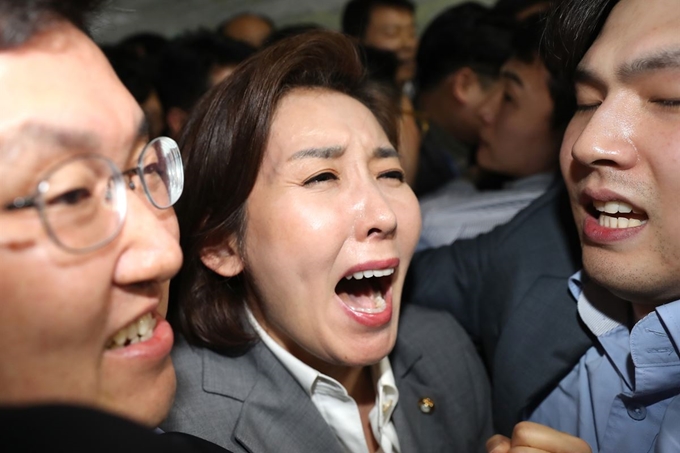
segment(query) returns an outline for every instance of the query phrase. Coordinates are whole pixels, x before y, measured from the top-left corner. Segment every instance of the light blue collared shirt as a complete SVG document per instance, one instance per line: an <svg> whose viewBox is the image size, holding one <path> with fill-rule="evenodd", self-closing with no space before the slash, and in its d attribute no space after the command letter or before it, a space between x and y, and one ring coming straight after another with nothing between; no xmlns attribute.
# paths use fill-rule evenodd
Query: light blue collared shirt
<svg viewBox="0 0 680 453"><path fill-rule="evenodd" d="M597 338L597 342L588 350L571 371L533 412L528 420L546 425L579 437L589 443L594 452L609 453L643 453L655 451L666 453L664 449L653 450L658 437L665 436L680 442L680 425L667 430L668 420L680 418L680 359L677 352L680 341L680 300L660 306L629 329L632 316L630 304L617 298L607 291L598 287L579 272L570 278L569 289L578 302L578 312L583 322Z"/></svg>

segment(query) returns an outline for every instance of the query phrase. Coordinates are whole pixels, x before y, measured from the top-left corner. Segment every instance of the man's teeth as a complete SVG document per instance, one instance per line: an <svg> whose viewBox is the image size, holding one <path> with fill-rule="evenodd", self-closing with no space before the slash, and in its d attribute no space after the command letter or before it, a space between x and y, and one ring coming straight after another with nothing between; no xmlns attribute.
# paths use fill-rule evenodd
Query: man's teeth
<svg viewBox="0 0 680 453"><path fill-rule="evenodd" d="M157 324L157 320L153 317L151 313L147 313L120 330L114 335L108 346L109 349L115 349L147 340L151 338L153 334L153 330Z"/></svg>
<svg viewBox="0 0 680 453"><path fill-rule="evenodd" d="M593 200L593 204L596 210L601 213L598 219L599 225L604 227L616 229L632 228L640 226L646 223L646 220L641 220L636 218L618 217L606 214L628 214L632 212L634 214L643 214L635 209L629 204L621 201L603 201Z"/></svg>
<svg viewBox="0 0 680 453"><path fill-rule="evenodd" d="M647 222L636 219L631 219L623 217L612 217L602 214L598 217L599 225L604 227L618 229L638 227Z"/></svg>
<svg viewBox="0 0 680 453"><path fill-rule="evenodd" d="M370 270L358 272L351 275L344 277L348 280L353 278L359 280L364 279L362 278L380 277L392 275L394 272L394 268L378 270Z"/></svg>
<svg viewBox="0 0 680 453"><path fill-rule="evenodd" d="M639 212L636 212L630 204L620 201L608 201L606 202L602 201L594 200L593 202L594 206L597 211L611 214L620 213L634 213L639 214Z"/></svg>

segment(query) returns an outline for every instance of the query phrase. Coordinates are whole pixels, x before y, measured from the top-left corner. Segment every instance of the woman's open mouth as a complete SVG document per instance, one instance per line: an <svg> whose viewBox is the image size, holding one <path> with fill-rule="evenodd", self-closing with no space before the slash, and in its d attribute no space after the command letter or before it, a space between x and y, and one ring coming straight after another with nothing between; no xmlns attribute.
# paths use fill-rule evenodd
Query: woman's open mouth
<svg viewBox="0 0 680 453"><path fill-rule="evenodd" d="M335 291L343 303L351 310L358 313L373 314L381 313L386 310L387 305L385 297L391 287L395 268L387 268L361 271L345 276L336 286Z"/></svg>

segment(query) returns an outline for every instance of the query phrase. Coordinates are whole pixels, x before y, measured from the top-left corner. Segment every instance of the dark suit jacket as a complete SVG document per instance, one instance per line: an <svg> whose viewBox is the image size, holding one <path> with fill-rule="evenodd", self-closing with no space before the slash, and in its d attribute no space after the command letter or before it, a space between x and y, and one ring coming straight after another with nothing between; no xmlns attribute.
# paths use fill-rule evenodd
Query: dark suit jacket
<svg viewBox="0 0 680 453"><path fill-rule="evenodd" d="M180 338L173 352L173 360L177 371L178 385L176 402L162 429L191 433L237 452L261 453L266 452L289 453L343 453L341 445L306 393L264 344L258 343L245 354L233 358L205 349L191 347ZM403 453L470 452L485 451L484 443L491 431L489 391L484 368L463 329L447 314L434 312L418 307L408 307L403 310L397 342L390 359L399 393L399 400L392 417ZM420 411L418 401L429 396L435 403L434 411L428 415Z"/></svg>
<svg viewBox="0 0 680 453"><path fill-rule="evenodd" d="M33 453L77 453L81 452L114 453L231 453L211 443L193 436L178 433L156 434L149 429L128 421L96 410L79 407L55 405L19 408L0 407L0 451L8 453L28 452Z"/></svg>
<svg viewBox="0 0 680 453"><path fill-rule="evenodd" d="M541 401L573 367L593 342L580 323L575 302L568 292L568 278L581 267L580 247L566 192L560 178L549 190L508 223L474 239L457 241L450 245L417 253L410 265L405 298L411 302L451 312L468 332L480 350L491 377L494 424L497 431L508 436L525 413Z"/></svg>

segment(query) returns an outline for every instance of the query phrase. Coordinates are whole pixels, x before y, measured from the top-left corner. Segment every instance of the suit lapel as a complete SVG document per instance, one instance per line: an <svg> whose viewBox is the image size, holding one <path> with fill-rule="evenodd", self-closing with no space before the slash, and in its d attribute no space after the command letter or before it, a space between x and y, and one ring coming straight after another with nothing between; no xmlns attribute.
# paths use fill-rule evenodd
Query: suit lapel
<svg viewBox="0 0 680 453"><path fill-rule="evenodd" d="M593 342L582 327L577 311L575 302L568 292L567 281L560 277L540 277L523 300L522 304L515 308L507 320L494 355L494 410L498 431L506 435L510 434L514 426L523 416L526 409L531 408L553 388L573 367Z"/></svg>
<svg viewBox="0 0 680 453"><path fill-rule="evenodd" d="M263 453L272 451L272 444L276 443L276 451L282 453L295 453L309 451L328 453L342 453L340 445L307 394L268 349L260 342L246 354L245 363L204 362L204 391L243 401L241 412L234 431L235 440L252 453ZM223 381L230 374L231 381ZM225 365L233 370L226 371Z"/></svg>
<svg viewBox="0 0 680 453"><path fill-rule="evenodd" d="M399 401L392 417L398 436L402 453L410 453L440 451L446 450L440 441L446 437L437 435L433 430L431 416L420 411L418 403L421 398L428 397L432 398L436 401L440 400L431 386L418 381L414 376L418 373L413 373L414 369L418 367L418 363L422 357L422 352L412 346L408 340L408 331L404 328L400 333L390 359L399 393Z"/></svg>

